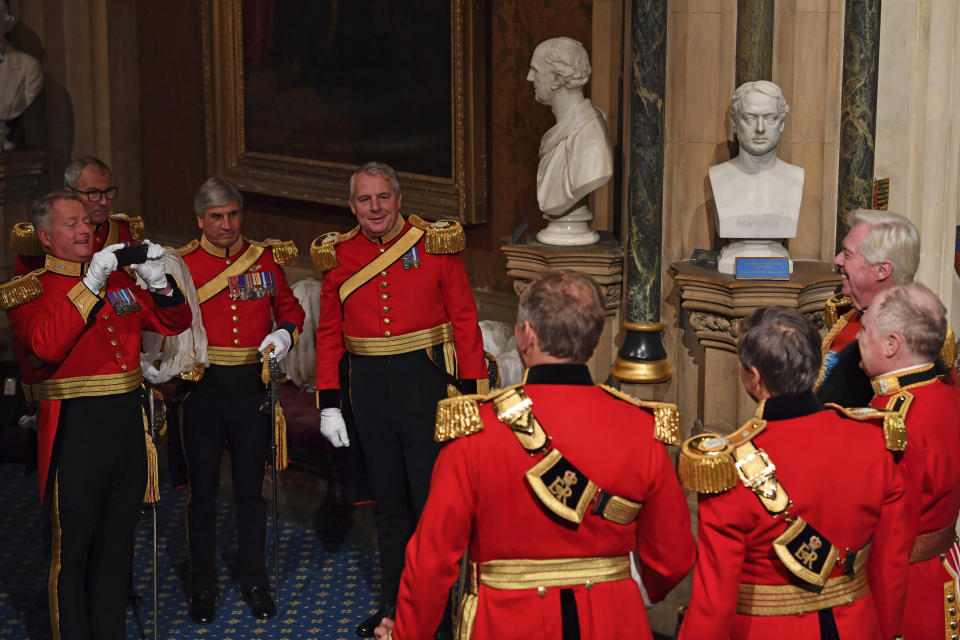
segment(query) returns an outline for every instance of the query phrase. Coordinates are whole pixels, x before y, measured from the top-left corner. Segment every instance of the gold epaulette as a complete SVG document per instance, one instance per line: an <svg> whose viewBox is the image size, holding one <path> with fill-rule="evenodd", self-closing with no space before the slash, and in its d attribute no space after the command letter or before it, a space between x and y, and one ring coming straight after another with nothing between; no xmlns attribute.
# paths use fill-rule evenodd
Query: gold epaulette
<svg viewBox="0 0 960 640"><path fill-rule="evenodd" d="M141 216L130 216L121 212L116 213L110 213L109 217L116 221L122 221L128 223L131 235L134 241L138 242L142 241L145 235L145 225Z"/></svg>
<svg viewBox="0 0 960 640"><path fill-rule="evenodd" d="M177 249L177 253L182 257L187 255L191 253L197 249L200 245L199 240L193 239L192 241L185 245Z"/></svg>
<svg viewBox="0 0 960 640"><path fill-rule="evenodd" d="M331 232L322 235L318 237L312 242L310 250L311 259L315 268L319 271L323 272L334 268L338 265L335 246L339 243L353 238L359 231L360 227L356 226L347 233Z"/></svg>
<svg viewBox="0 0 960 640"><path fill-rule="evenodd" d="M940 352L940 360L949 368L954 368L958 363L958 345L956 335L948 325L944 342Z"/></svg>
<svg viewBox="0 0 960 640"><path fill-rule="evenodd" d="M449 219L444 219L433 222L425 221L413 213L408 219L411 225L425 231L425 242L424 247L428 254L451 254L458 253L464 250L466 245L465 234L463 229L459 222Z"/></svg>
<svg viewBox="0 0 960 640"><path fill-rule="evenodd" d="M8 310L38 297L43 293L43 288L37 276L44 272L46 268L41 268L25 275L16 277L0 285L0 305L4 310Z"/></svg>
<svg viewBox="0 0 960 640"><path fill-rule="evenodd" d="M39 256L43 255L43 248L31 222L18 222L13 225L10 233L9 242L10 251L16 254L31 256Z"/></svg>
<svg viewBox="0 0 960 640"><path fill-rule="evenodd" d="M900 402L899 411L877 409L870 407L857 407L849 408L833 403L827 403L825 407L832 409L851 419L882 424L886 446L889 451L905 451L907 444L907 432L905 424L905 416L911 402Z"/></svg>
<svg viewBox="0 0 960 640"><path fill-rule="evenodd" d="M299 252L294 241L282 241L278 239L269 238L261 242L250 240L250 244L271 249L274 260L279 266L290 266L296 264L299 258Z"/></svg>
<svg viewBox="0 0 960 640"><path fill-rule="evenodd" d="M682 486L687 490L708 494L724 493L737 485L738 473L733 453L735 449L750 441L766 427L766 421L753 418L736 431L726 436L713 433L703 433L692 437L683 442L678 460L678 475Z"/></svg>
<svg viewBox="0 0 960 640"><path fill-rule="evenodd" d="M479 409L479 403L487 400L489 396L472 394L451 397L440 400L437 407L435 429L435 441L444 442L477 433L484 429Z"/></svg>
<svg viewBox="0 0 960 640"><path fill-rule="evenodd" d="M614 397L627 402L635 406L653 411L655 426L654 438L660 442L672 445L680 445L682 441L680 428L678 408L675 404L640 400L604 384L599 384L598 386Z"/></svg>
<svg viewBox="0 0 960 640"><path fill-rule="evenodd" d="M837 293L826 301L824 313L824 321L825 327L829 330L837 321L841 316L853 309L853 305L852 300L841 293Z"/></svg>

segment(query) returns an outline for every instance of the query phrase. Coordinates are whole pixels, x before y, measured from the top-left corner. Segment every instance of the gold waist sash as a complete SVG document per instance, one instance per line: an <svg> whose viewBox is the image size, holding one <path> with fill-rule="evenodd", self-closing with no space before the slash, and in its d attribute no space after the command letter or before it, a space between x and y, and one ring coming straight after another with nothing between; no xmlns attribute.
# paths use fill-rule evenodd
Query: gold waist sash
<svg viewBox="0 0 960 640"><path fill-rule="evenodd" d="M451 323L445 324L431 328L400 335L393 335L389 337L383 337L361 338L344 335L345 346L347 351L356 355L396 355L427 348L453 340L453 332Z"/></svg>
<svg viewBox="0 0 960 640"><path fill-rule="evenodd" d="M953 545L957 538L956 531L956 521L947 527L938 531L918 535L915 539L914 544L909 557L909 563L913 564L935 558L944 553Z"/></svg>
<svg viewBox="0 0 960 640"><path fill-rule="evenodd" d="M508 590L554 587L567 587L583 585L590 589L593 584L627 579L631 578L629 554L623 556L544 559L505 559L488 561L479 564L479 583L495 589Z"/></svg>
<svg viewBox="0 0 960 640"><path fill-rule="evenodd" d="M260 354L257 347L224 347L208 346L207 350L209 362L213 364L228 366L232 366L259 363L261 359Z"/></svg>
<svg viewBox="0 0 960 640"><path fill-rule="evenodd" d="M30 385L30 395L33 399L54 400L60 400L81 397L113 395L125 393L134 390L142 384L143 378L141 368L119 374L110 374L90 376L83 376L42 381ZM28 385L24 385L25 391Z"/></svg>
<svg viewBox="0 0 960 640"><path fill-rule="evenodd" d="M851 603L868 593L868 585L865 571L861 571L852 576L846 575L829 579L819 593L814 592L791 585L740 584L737 599L737 612L744 615L765 616L797 615L829 608L834 606Z"/></svg>

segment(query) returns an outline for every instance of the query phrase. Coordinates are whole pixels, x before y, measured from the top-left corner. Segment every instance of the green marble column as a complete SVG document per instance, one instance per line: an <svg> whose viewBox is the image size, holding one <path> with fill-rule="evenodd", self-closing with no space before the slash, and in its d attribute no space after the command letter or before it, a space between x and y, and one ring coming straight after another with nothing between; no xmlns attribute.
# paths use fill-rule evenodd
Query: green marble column
<svg viewBox="0 0 960 640"><path fill-rule="evenodd" d="M629 205L626 246L626 280L625 339L611 371L613 376L628 382L653 383L669 380L672 374L662 342L660 316L664 145L664 113L667 19L667 3L662 0L633 0L631 16L631 54L629 146L630 170L628 191Z"/></svg>
<svg viewBox="0 0 960 640"><path fill-rule="evenodd" d="M772 68L774 21L774 0L737 0L737 33L735 86L738 87L746 82L772 79Z"/></svg>
<svg viewBox="0 0 960 640"><path fill-rule="evenodd" d="M874 173L874 163L880 24L880 2L876 0L846 0L845 11L840 132L836 243L838 252L849 228L848 215L857 208L869 208L871 204Z"/></svg>

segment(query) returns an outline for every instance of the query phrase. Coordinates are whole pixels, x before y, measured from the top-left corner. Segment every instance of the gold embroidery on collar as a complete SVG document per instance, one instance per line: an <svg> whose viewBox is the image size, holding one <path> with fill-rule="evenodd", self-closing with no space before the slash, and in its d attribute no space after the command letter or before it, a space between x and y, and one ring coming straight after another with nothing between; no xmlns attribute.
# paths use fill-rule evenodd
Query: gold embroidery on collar
<svg viewBox="0 0 960 640"><path fill-rule="evenodd" d="M239 253L243 246L245 239L241 234L236 241L233 245L228 248L219 247L213 244L206 238L205 234L202 234L200 244L203 249L212 255L222 258L231 257Z"/></svg>
<svg viewBox="0 0 960 640"><path fill-rule="evenodd" d="M75 262L55 257L48 254L45 259L45 266L47 270L61 275L78 277L83 275L85 270L84 263Z"/></svg>
<svg viewBox="0 0 960 640"><path fill-rule="evenodd" d="M903 389L907 389L911 388L932 382L935 378L927 379L911 384L901 386L900 381L903 377L929 370L933 367L933 362L928 364L889 375L879 376L872 379L871 384L873 390L876 395L886 396L898 393Z"/></svg>
<svg viewBox="0 0 960 640"><path fill-rule="evenodd" d="M371 241L378 244L386 244L388 243L398 236L404 227L405 220L402 214L398 214L396 223L392 229L379 237L372 236L365 231L361 229L361 231L366 238Z"/></svg>

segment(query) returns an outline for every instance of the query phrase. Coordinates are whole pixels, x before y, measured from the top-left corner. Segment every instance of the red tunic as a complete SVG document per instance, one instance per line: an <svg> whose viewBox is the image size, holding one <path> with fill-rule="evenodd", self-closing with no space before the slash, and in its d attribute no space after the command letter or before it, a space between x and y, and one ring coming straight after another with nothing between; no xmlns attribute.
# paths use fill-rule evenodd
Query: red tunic
<svg viewBox="0 0 960 640"><path fill-rule="evenodd" d="M907 493L906 524L911 543L916 535L932 533L954 525L960 512L960 389L940 377L934 377L931 370L926 380L904 387L901 393L894 388L885 395L877 395L871 404L878 408L893 408L901 394L912 398L906 412L908 444L899 466L903 472ZM945 616L951 607L944 603L944 584L953 580L939 557L909 565L908 589L903 618L904 640L943 637Z"/></svg>
<svg viewBox="0 0 960 640"><path fill-rule="evenodd" d="M431 254L425 250L425 236L416 243L419 265L405 269L399 259L353 292L342 304L338 293L341 285L351 276L399 240L410 228L410 221L403 221L402 229L383 243L368 239L363 233L356 233L336 246L337 265L323 274L321 307L316 337L317 390L339 389L339 362L345 351L344 337L401 339L406 334L451 323L457 366L457 377L461 379L486 379L487 372L474 298L461 257L457 254Z"/></svg>
<svg viewBox="0 0 960 640"><path fill-rule="evenodd" d="M253 244L241 237L233 247L225 249L214 246L203 237L180 250L201 299L200 309L208 340L208 353L211 363L227 365L247 364L259 361L258 348L265 336L273 330L273 323L288 330L296 341L302 328L305 314L287 282L284 271L277 263L271 248L258 244ZM223 271L238 261L248 265L240 274L271 274L275 283L275 294L257 298L231 299L228 278L221 275ZM211 287L212 296L204 299L204 286L216 278L220 278Z"/></svg>
<svg viewBox="0 0 960 640"><path fill-rule="evenodd" d="M541 367L533 367L524 389L533 403L533 411L559 451L603 490L643 504L638 519L628 525L615 524L589 512L577 528L546 514L524 479L524 472L538 461L523 449L510 429L496 418L491 403L481 404L482 432L453 441L442 450L434 468L430 493L416 532L408 544L393 636L397 640L432 638L458 573L458 561L468 546L471 560L478 563L499 559L535 559L616 556L639 550L641 576L651 600L658 601L687 574L696 558L688 507L666 448L654 439L654 419L650 414L591 385L532 383ZM544 597L538 596L537 589L499 590L480 584L473 640L561 638L560 588L548 588ZM573 587L582 638L652 638L639 586L631 579Z"/></svg>
<svg viewBox="0 0 960 640"><path fill-rule="evenodd" d="M904 483L885 445L881 427L848 419L831 411L815 410L819 403L782 410L777 408L777 399L769 399L764 407L769 421L766 429L752 441L767 453L776 468L775 474L795 505L790 511L817 529L844 554L845 549L858 550L872 540L867 567L870 591L851 604L835 606L832 611L840 637L846 640L892 638L894 604L902 601L906 584L906 550L909 546L904 525ZM772 541L787 528L783 520L771 517L754 493L739 482L733 489L716 495L699 496L698 557L690 603L678 638L692 640L711 638L741 640L820 638L818 613L777 616L754 616L737 613L738 584L779 585L792 584L791 575L773 551ZM792 418L772 420L771 410ZM835 567L830 577L840 576L843 569Z"/></svg>
<svg viewBox="0 0 960 640"><path fill-rule="evenodd" d="M138 386L142 380L139 361L141 330L150 330L166 335L175 335L189 328L192 315L180 292L175 290L172 306L162 306L154 301L154 296L139 287L122 271L112 272L108 280L106 295L123 288L136 296L142 307L140 311L120 316L110 302L95 298L81 283L84 265L48 257L46 270L35 276L44 290L41 295L7 310L20 362L28 363L34 396L39 399L38 445L40 490L44 490L58 420L60 399L93 395L107 395L129 391ZM84 292L87 302L98 302L85 308L82 301L76 304L70 299Z"/></svg>

